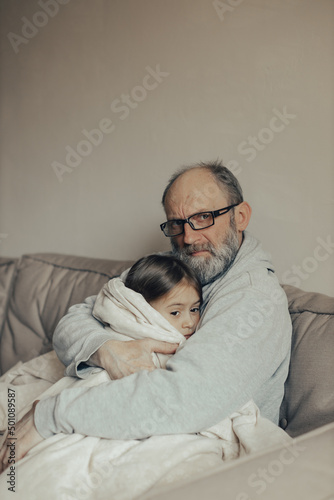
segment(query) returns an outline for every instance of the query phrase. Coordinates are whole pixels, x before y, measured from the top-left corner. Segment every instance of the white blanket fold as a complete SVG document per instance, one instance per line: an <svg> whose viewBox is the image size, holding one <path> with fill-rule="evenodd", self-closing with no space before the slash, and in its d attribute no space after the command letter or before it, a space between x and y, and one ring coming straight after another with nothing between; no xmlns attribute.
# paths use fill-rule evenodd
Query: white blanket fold
<svg viewBox="0 0 334 500"><path fill-rule="evenodd" d="M133 500L155 487L171 484L182 479L195 477L221 465L222 460L229 461L245 454L253 453L271 446L292 442L287 434L267 419L261 417L254 402L250 402L218 425L200 434L157 436L142 440L130 440L122 441L83 436L79 434L58 434L44 441L34 448L21 460L16 464L16 481L15 500L30 500L42 498L72 500L80 498L91 500L109 500L113 498L120 500ZM15 391L16 411L18 420L29 409L34 400L57 394L66 388L82 386L91 387L110 380L106 371L97 368L88 379L79 379L72 377L62 377L64 368L53 351L23 364L18 364L0 378L0 426L3 431L7 428L7 392L9 387ZM1 500L13 499L13 494L8 488L6 472L0 476Z"/></svg>
<svg viewBox="0 0 334 500"><path fill-rule="evenodd" d="M58 434L42 442L16 464L16 479L15 500L46 498L50 500L69 499L132 500L139 497L153 487L172 484L179 479L192 478L221 465L222 460L226 461L276 445L291 441L287 434L267 419L261 417L258 409L253 401L248 401L240 410L209 429L198 434L185 434L166 436L156 436L143 440L132 440L122 441L83 436L79 434L66 435ZM173 327L137 293L125 287L121 279L115 279L108 282L98 295L94 309L95 318L110 326L111 339L126 340L148 338L179 343L181 348L185 341L185 337ZM94 369L88 379L79 379L72 377L63 377L64 367L53 351L23 364L19 363L0 378L0 426L3 431L7 428L7 396L9 388L15 392L16 415L18 420L29 410L34 400L58 394L66 388L82 386L89 387L108 381L112 383L107 373L99 368ZM6 471L0 477L1 500L13 499L13 493L8 490ZM165 367L169 356L158 355L153 358L158 368Z"/></svg>
<svg viewBox="0 0 334 500"><path fill-rule="evenodd" d="M149 338L156 340L176 343L182 346L185 341L185 337L177 330L158 312L144 299L142 295L125 286L121 278L113 278L106 283L98 295L96 299L93 311L94 317L106 325L106 329L110 334L110 340L123 340L125 341ZM158 353L152 353L155 366L159 368L165 368L170 355L166 355Z"/></svg>

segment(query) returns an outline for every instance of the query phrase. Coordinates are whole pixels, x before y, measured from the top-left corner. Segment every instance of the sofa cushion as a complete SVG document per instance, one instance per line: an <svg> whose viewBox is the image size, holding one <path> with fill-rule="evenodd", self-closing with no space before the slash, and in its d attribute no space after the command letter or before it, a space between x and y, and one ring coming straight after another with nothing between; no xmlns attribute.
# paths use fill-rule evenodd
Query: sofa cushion
<svg viewBox="0 0 334 500"><path fill-rule="evenodd" d="M12 292L8 303L7 314L3 326L0 342L0 352L1 374L19 361L27 361L52 349L52 338L55 327L71 305L81 302L88 296L97 294L100 289L109 279L118 274L131 265L131 261L118 261L88 258L58 254L33 254L24 256L19 260L13 282ZM9 277L8 271L7 282Z"/></svg>
<svg viewBox="0 0 334 500"><path fill-rule="evenodd" d="M318 293L305 292L292 286L284 285L283 287L288 297L289 307L293 328L290 365L289 374L285 384L285 393L280 412L280 426L286 430L293 437L334 421L334 298Z"/></svg>
<svg viewBox="0 0 334 500"><path fill-rule="evenodd" d="M13 277L17 261L17 259L13 259L2 257L0 257L0 339L3 326L4 320L6 314L7 306L8 301Z"/></svg>

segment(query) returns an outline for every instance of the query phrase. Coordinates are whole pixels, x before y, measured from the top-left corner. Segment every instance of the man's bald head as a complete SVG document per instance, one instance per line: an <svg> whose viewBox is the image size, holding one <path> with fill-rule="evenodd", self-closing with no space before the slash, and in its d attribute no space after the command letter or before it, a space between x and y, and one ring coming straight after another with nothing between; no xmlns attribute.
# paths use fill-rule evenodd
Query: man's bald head
<svg viewBox="0 0 334 500"><path fill-rule="evenodd" d="M223 166L221 162L216 161L214 162L206 162L208 163L201 162L197 164L184 167L178 170L170 179L164 191L162 199L162 203L165 209L167 196L170 189L177 179L186 174L191 177L195 176L199 176L199 182L201 182L200 175L200 171L203 169L210 173L213 179L221 191L225 194L229 205L242 203L243 199L243 195L241 187L237 179L230 170ZM210 187L208 184L208 196L209 194Z"/></svg>

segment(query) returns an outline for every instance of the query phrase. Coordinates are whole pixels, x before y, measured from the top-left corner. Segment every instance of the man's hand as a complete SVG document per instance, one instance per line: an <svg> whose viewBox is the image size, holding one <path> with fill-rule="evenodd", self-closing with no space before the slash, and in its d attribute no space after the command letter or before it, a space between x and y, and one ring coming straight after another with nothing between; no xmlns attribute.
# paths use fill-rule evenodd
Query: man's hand
<svg viewBox="0 0 334 500"><path fill-rule="evenodd" d="M15 435L11 437L8 435L4 442L0 451L0 473L4 471L11 464L11 460L15 458L15 463L26 455L28 451L42 441L43 439L38 432L34 424L34 417L35 407L39 401L35 401L30 411L24 415L24 416L15 426Z"/></svg>
<svg viewBox="0 0 334 500"><path fill-rule="evenodd" d="M108 373L112 380L118 379L139 371L144 370L152 371L156 368L153 362L152 353L154 352L166 354L174 354L179 344L174 344L161 341L157 341L150 339L143 339L145 340L123 341L111 340L106 342L91 356L90 361L95 365L104 368Z"/></svg>

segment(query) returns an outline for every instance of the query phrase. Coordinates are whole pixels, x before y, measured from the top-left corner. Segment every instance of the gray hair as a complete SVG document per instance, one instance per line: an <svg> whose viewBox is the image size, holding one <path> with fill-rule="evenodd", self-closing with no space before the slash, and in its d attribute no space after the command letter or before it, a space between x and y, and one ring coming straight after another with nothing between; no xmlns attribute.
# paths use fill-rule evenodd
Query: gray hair
<svg viewBox="0 0 334 500"><path fill-rule="evenodd" d="M228 204L231 205L243 202L243 194L242 189L237 179L231 171L227 168L218 160L210 162L200 162L200 163L180 168L177 172L172 175L163 193L162 200L162 205L165 207L166 196L173 183L183 174L189 170L200 168L206 169L211 173L224 194L227 194L228 198Z"/></svg>

